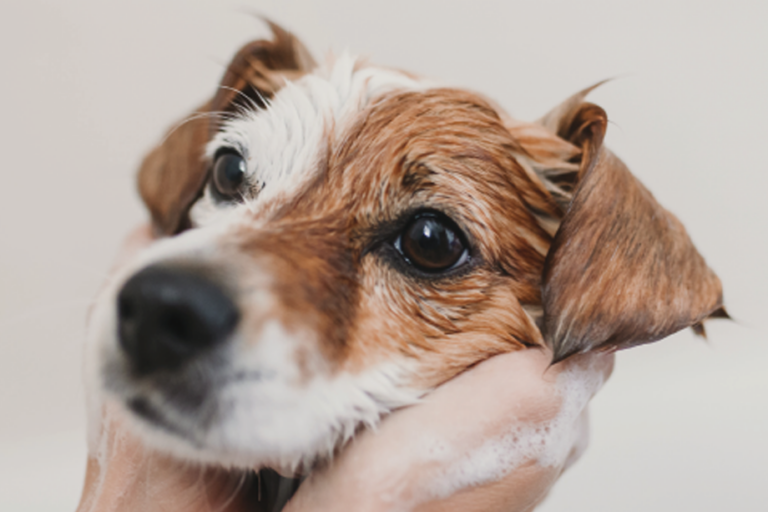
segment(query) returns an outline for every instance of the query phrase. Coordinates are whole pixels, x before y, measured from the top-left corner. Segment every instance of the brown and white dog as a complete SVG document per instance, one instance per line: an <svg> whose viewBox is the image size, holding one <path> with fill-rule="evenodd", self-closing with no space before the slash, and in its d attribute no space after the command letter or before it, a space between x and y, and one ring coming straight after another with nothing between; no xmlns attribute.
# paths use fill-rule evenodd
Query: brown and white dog
<svg viewBox="0 0 768 512"><path fill-rule="evenodd" d="M214 97L176 128L146 157L139 174L139 189L162 239L123 272L96 307L92 328L92 377L119 403L149 443L188 459L242 467L270 467L290 471L329 455L363 426L376 424L383 414L411 402L462 371L493 355L529 347L550 346L555 362L591 350L611 351L654 341L688 326L703 334L703 320L723 315L721 284L694 247L680 222L665 210L602 143L608 122L604 110L584 100L589 90L578 93L536 122L517 122L477 93L443 87L409 73L378 67L345 54L318 67L297 38L273 25L274 39L251 42L233 58Z"/></svg>

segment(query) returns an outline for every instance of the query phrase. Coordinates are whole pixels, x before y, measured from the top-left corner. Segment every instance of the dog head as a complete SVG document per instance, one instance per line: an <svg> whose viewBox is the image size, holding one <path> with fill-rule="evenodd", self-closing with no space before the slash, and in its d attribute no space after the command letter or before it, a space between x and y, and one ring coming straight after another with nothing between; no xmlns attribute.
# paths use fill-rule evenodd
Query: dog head
<svg viewBox="0 0 768 512"><path fill-rule="evenodd" d="M149 249L119 278L95 312L100 378L151 443L184 457L224 464L292 469L332 452L362 425L374 425L383 413L412 402L435 386L491 355L527 347L550 346L555 362L588 350L614 350L657 340L691 325L701 333L704 319L723 313L720 283L693 246L681 223L661 206L602 143L607 124L606 113L579 93L533 124L515 121L479 94L447 88L403 72L377 67L345 55L318 67L295 37L275 26L273 39L244 46L230 65L215 96L184 123L173 129L144 161L139 176L140 191L162 240Z"/></svg>

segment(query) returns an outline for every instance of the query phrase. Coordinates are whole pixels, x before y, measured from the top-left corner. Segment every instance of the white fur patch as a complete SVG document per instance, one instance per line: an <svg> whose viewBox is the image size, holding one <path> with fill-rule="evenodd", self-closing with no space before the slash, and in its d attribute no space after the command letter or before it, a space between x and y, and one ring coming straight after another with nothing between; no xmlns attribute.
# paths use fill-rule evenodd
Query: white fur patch
<svg viewBox="0 0 768 512"><path fill-rule="evenodd" d="M255 460L264 461L273 467L293 470L303 462L311 462L315 456L331 456L336 447L350 439L359 426L375 427L382 415L396 408L415 403L421 393L402 388L402 383L410 368L405 361L383 362L358 374L317 375L305 384L300 384L301 378L295 366L291 344L285 337L289 336L276 321L265 326L259 346L248 352L242 364L245 368L262 368L265 374L275 376L262 382L248 383L226 389L221 395L222 402L232 405L232 411L223 419L221 430L211 437L210 446L236 464Z"/></svg>
<svg viewBox="0 0 768 512"><path fill-rule="evenodd" d="M395 91L423 90L432 86L431 82L410 77L398 71L368 66L360 66L357 59L345 53L295 82L287 82L268 103L265 109L249 111L224 124L222 129L207 146L206 155L211 159L221 147L236 149L247 161L247 180L258 193L244 199L248 208L255 211L276 199L287 201L301 190L322 168L322 160L326 156L329 142L344 135L345 131L363 109L384 94ZM204 226L217 221L223 212L232 211L232 206L216 204L206 190L206 195L192 208L191 217L195 226Z"/></svg>
<svg viewBox="0 0 768 512"><path fill-rule="evenodd" d="M350 439L359 426L375 427L383 415L396 408L415 403L421 393L403 388L400 384L409 367L404 361L383 363L358 374L316 375L303 384L294 358L294 348L303 341L294 334L286 332L278 322L267 322L261 333L256 333L257 343L248 342L253 348L246 349L236 340L229 353L227 369L216 376L219 383L195 415L177 405L159 390L138 389L161 412L168 424L178 427L179 433L150 425L126 411L129 421L151 446L181 458L220 465L247 468L267 466L288 475L311 464L317 458L330 457L336 448ZM211 410L218 411L212 422L206 416ZM130 396L137 390L128 388L126 395Z"/></svg>

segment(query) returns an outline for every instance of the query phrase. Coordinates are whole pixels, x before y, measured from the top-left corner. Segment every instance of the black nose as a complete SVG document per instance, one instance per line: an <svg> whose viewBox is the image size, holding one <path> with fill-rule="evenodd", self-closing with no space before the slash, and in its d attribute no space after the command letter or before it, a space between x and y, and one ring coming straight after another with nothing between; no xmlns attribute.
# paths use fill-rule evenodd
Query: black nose
<svg viewBox="0 0 768 512"><path fill-rule="evenodd" d="M234 303L219 286L208 279L192 271L158 266L150 266L136 274L127 281L118 295L118 334L120 344L129 358L134 372L143 375L161 370L171 370L178 367L185 361L225 340L237 325L239 313Z"/></svg>

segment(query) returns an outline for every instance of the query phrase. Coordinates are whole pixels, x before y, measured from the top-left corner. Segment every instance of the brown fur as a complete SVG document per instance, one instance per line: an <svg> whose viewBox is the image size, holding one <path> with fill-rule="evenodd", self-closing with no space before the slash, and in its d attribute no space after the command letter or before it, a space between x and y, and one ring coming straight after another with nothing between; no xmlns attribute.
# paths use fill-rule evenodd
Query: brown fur
<svg viewBox="0 0 768 512"><path fill-rule="evenodd" d="M268 228L252 229L246 221L232 237L239 253L252 255L270 275L278 276L273 291L282 304L274 313L288 325L298 324L320 334L321 351L333 366L358 371L396 352L420 359L424 369L422 385L434 385L481 359L497 353L543 343L537 328L520 303L540 304L540 274L551 238L529 210L555 216L558 210L542 186L516 164L513 151L522 151L492 108L471 93L444 89L420 93L397 94L381 99L336 141L331 141L328 157L316 182L291 203L280 208L265 207L262 211L276 211L268 220ZM440 279L406 277L391 260L398 257L383 250L382 231L420 207L446 211L470 233L476 248L471 273ZM459 205L476 205L464 211ZM248 273L246 266L237 272Z"/></svg>
<svg viewBox="0 0 768 512"><path fill-rule="evenodd" d="M210 112L209 103L194 111L190 119L168 133L163 142L147 155L141 165L138 178L139 192L151 215L155 232L161 235L171 235L188 228L187 210L198 195L207 175L207 164L203 158L205 145L210 135L209 118L205 115Z"/></svg>
<svg viewBox="0 0 768 512"><path fill-rule="evenodd" d="M601 145L608 122L605 112L595 105L580 103L565 112L558 122L558 134L583 148L576 192L548 256L544 272L544 335L554 351L556 362L576 353L597 349L618 349L655 341L686 327L695 326L714 314L723 314L722 288L719 280L696 250L679 220L659 205L648 190L633 176L619 159Z"/></svg>
<svg viewBox="0 0 768 512"><path fill-rule="evenodd" d="M139 170L139 190L142 198L150 211L155 231L162 235L172 235L189 228L188 209L199 195L207 177L209 162L203 160L205 145L219 126L218 120L239 109L264 105L264 100L271 98L287 79L294 79L311 70L315 65L310 54L297 38L274 23L268 22L274 34L273 40L260 40L249 43L240 50L228 67L213 98L168 132L163 141L146 156Z"/></svg>
<svg viewBox="0 0 768 512"><path fill-rule="evenodd" d="M328 148L313 183L289 203L263 209L231 233L227 249L239 255L235 273L246 275L255 262L275 279L269 286L279 302L273 313L287 325L317 333L320 352L331 370L359 371L395 354L403 354L419 362L413 384L431 387L487 357L526 346L550 344L557 360L592 349L617 349L653 341L688 326L696 326L723 307L720 283L690 242L683 228L601 143L608 121L601 108L583 102L585 92L572 98L537 123L516 123L476 94L452 89L434 89L423 92L391 93L372 102L338 138L328 135ZM170 234L179 230L205 175L199 156L203 142L203 123L183 125L149 156L140 173L141 192L160 231ZM426 207L449 215L466 233L472 248L471 263L465 269L443 277L430 277L411 272L389 245L407 215ZM212 102L216 110L236 111L248 86L258 85L259 95L273 95L287 71L303 73L311 63L303 47L278 27L275 43L256 41L239 52L222 81L239 91L220 90ZM304 349L296 356L307 366L308 355ZM260 97L246 94L256 108Z"/></svg>

